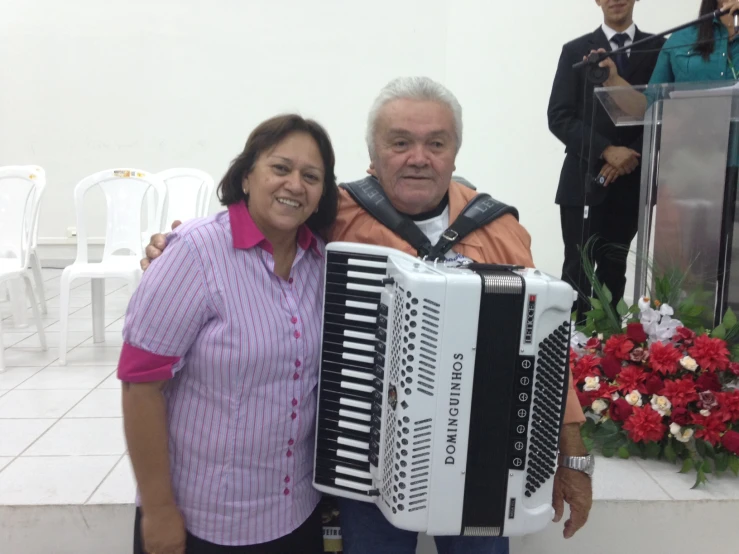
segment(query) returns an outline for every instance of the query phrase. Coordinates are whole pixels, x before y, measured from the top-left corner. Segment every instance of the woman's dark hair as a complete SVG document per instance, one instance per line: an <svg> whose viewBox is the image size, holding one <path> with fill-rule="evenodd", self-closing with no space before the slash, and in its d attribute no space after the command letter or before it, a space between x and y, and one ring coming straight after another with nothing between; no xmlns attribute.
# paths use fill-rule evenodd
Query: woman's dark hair
<svg viewBox="0 0 739 554"><path fill-rule="evenodd" d="M248 195L243 190L243 180L252 170L260 155L272 148L293 133L306 133L316 141L324 166L323 193L319 202L318 211L309 217L305 224L314 232L322 235L335 221L337 213L338 195L335 173L335 156L329 135L321 125L314 121L295 114L275 116L263 122L254 129L247 139L243 152L234 160L218 186L217 194L222 205L229 205L248 200Z"/></svg>
<svg viewBox="0 0 739 554"><path fill-rule="evenodd" d="M701 53L703 59L707 61L715 48L715 37L714 22L711 18L699 24L698 36L695 48L697 52ZM706 15L718 9L718 0L703 0L700 8L699 17Z"/></svg>

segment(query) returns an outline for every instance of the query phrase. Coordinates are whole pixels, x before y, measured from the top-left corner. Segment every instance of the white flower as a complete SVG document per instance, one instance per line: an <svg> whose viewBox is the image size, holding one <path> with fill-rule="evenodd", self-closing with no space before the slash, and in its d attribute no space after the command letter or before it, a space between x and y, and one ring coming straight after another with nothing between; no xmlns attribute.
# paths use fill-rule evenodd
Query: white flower
<svg viewBox="0 0 739 554"><path fill-rule="evenodd" d="M668 304L664 303L666 304L661 304L660 308L659 309L659 313L662 315L670 316L674 315L674 311L672 307Z"/></svg>
<svg viewBox="0 0 739 554"><path fill-rule="evenodd" d="M598 340L603 341L604 339L604 334L599 332L597 336Z"/></svg>
<svg viewBox="0 0 739 554"><path fill-rule="evenodd" d="M694 429L685 429L683 430L681 426L673 422L670 426L670 432L679 442L686 443L691 439L694 433Z"/></svg>
<svg viewBox="0 0 739 554"><path fill-rule="evenodd" d="M682 326L682 322L676 319L670 318L674 313L672 307L667 304L662 304L658 310L651 308L645 297L639 300L640 314L640 322L643 326L644 330L648 336L648 343L661 342L663 343L670 342L676 333L677 328Z"/></svg>
<svg viewBox="0 0 739 554"><path fill-rule="evenodd" d="M643 312L648 309L651 309L650 302L650 298L645 296L641 297L638 301L638 306L641 312Z"/></svg>
<svg viewBox="0 0 739 554"><path fill-rule="evenodd" d="M699 412L701 416L708 417L710 416L710 411L706 409L704 409Z"/></svg>
<svg viewBox="0 0 739 554"><path fill-rule="evenodd" d="M588 340L587 336L581 332L573 330L571 336L570 346L575 352L579 356L584 355L584 348Z"/></svg>
<svg viewBox="0 0 739 554"><path fill-rule="evenodd" d="M603 399L597 399L592 403L591 408L596 415L601 415L608 407L608 405Z"/></svg>
<svg viewBox="0 0 739 554"><path fill-rule="evenodd" d="M652 408L662 416L670 415L671 411L671 403L666 397L662 396L653 395L651 399L651 404Z"/></svg>
<svg viewBox="0 0 739 554"><path fill-rule="evenodd" d="M698 365L696 361L692 357L688 356L684 356L680 361L681 366L687 370L692 372L696 371Z"/></svg>
<svg viewBox="0 0 739 554"><path fill-rule="evenodd" d="M598 375L593 377L585 377L585 384L583 390L587 392L596 391L600 389L600 384Z"/></svg>
<svg viewBox="0 0 739 554"><path fill-rule="evenodd" d="M612 400L615 401L619 400L620 396L617 392L614 392L611 396Z"/></svg>
<svg viewBox="0 0 739 554"><path fill-rule="evenodd" d="M641 407L643 404L642 396L640 392L634 389L631 393L625 396L626 401L632 406Z"/></svg>

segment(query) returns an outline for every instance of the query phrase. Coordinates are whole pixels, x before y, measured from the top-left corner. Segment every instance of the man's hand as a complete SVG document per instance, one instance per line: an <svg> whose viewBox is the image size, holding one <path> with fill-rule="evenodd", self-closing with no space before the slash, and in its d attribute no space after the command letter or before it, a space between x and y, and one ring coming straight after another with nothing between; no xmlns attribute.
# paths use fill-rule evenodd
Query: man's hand
<svg viewBox="0 0 739 554"><path fill-rule="evenodd" d="M623 86L625 83L628 87L628 83L619 75L617 67L612 57L608 56L599 63L599 67L604 68L608 68L609 74L607 78L602 85L604 87ZM597 54L606 53L605 49L602 48L597 50L592 50L588 56L583 56L583 61L587 60L590 54L597 53Z"/></svg>
<svg viewBox="0 0 739 554"><path fill-rule="evenodd" d="M602 167L599 176L600 177L605 179L603 186L606 187L611 183L615 181L621 174L618 169L611 165L607 163Z"/></svg>
<svg viewBox="0 0 739 554"><path fill-rule="evenodd" d="M637 152L627 147L617 146L609 146L603 151L602 156L605 161L619 171L619 175L623 175L632 173L635 170L639 163L640 154Z"/></svg>
<svg viewBox="0 0 739 554"><path fill-rule="evenodd" d="M162 233L159 233L152 235L149 245L148 245L145 250L146 257L140 261L141 270L145 271L153 260L162 254L163 251L166 247L166 235ZM173 230L182 224L180 220L175 220L171 225L171 229Z"/></svg>
<svg viewBox="0 0 739 554"><path fill-rule="evenodd" d="M558 523L564 515L564 502L568 503L570 507L570 518L565 522L563 534L565 539L571 538L587 521L592 504L592 486L591 477L584 473L576 470L560 467L555 475L553 490L553 500L552 504L555 511L554 523ZM563 455L574 456L584 456L588 454L580 434L580 426L577 422L563 425L560 440L560 450Z"/></svg>
<svg viewBox="0 0 739 554"><path fill-rule="evenodd" d="M141 520L141 531L143 544L145 552L152 554L185 554L187 537L184 520L176 505L172 505L144 511Z"/></svg>

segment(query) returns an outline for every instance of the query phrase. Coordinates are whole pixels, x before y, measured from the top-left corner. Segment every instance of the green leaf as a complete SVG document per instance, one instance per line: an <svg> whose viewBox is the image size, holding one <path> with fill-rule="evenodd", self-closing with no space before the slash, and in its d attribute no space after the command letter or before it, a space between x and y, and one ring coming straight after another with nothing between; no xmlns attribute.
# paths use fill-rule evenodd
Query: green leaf
<svg viewBox="0 0 739 554"><path fill-rule="evenodd" d="M594 311L595 310L602 310L603 306L601 302L596 298L590 298L589 301Z"/></svg>
<svg viewBox="0 0 739 554"><path fill-rule="evenodd" d="M588 436L582 438L583 442L584 445L588 452L592 452L594 447L594 439Z"/></svg>
<svg viewBox="0 0 739 554"><path fill-rule="evenodd" d="M705 474L702 468L699 468L697 474L696 481L693 487L690 488L694 489L696 488L707 481Z"/></svg>
<svg viewBox="0 0 739 554"><path fill-rule="evenodd" d="M715 469L717 473L721 473L727 470L729 466L729 456L725 451L716 455L715 462Z"/></svg>
<svg viewBox="0 0 739 554"><path fill-rule="evenodd" d="M626 316L629 312L629 307L626 303L623 298L618 302L616 309L618 314L618 315L622 317Z"/></svg>
<svg viewBox="0 0 739 554"><path fill-rule="evenodd" d="M628 449L631 456L642 456L643 452L639 444L633 442L629 442L627 445L627 449Z"/></svg>
<svg viewBox="0 0 739 554"><path fill-rule="evenodd" d="M659 456L661 449L660 444L655 442L649 442L646 446L646 455L648 458L657 459Z"/></svg>
<svg viewBox="0 0 739 554"><path fill-rule="evenodd" d="M598 309L594 310L590 311L592 312L588 312L588 314L595 322L599 322L605 319L606 318L606 314L604 310L602 309Z"/></svg>
<svg viewBox="0 0 739 554"><path fill-rule="evenodd" d="M714 329L711 334L711 337L714 338L724 339L726 336L726 329L723 324L721 324Z"/></svg>
<svg viewBox="0 0 739 554"><path fill-rule="evenodd" d="M618 450L617 452L618 456L622 459L627 459L631 456L630 455L629 449L625 446L621 446Z"/></svg>
<svg viewBox="0 0 739 554"><path fill-rule="evenodd" d="M700 470L707 474L709 474L713 472L711 464L709 460L704 460L701 466L700 465Z"/></svg>
<svg viewBox="0 0 739 554"><path fill-rule="evenodd" d="M602 455L607 458L612 458L615 454L617 450L617 448L613 446L610 446L604 445L602 449Z"/></svg>
<svg viewBox="0 0 739 554"><path fill-rule="evenodd" d="M706 443L704 441L700 440L696 440L695 443L697 453L702 457L700 458L705 458L706 456L706 446L705 448Z"/></svg>
<svg viewBox="0 0 739 554"><path fill-rule="evenodd" d="M735 475L735 476L739 476L739 457L731 455L729 459L728 465L731 470Z"/></svg>
<svg viewBox="0 0 739 554"><path fill-rule="evenodd" d="M706 442L705 441L706 457L712 459L716 458L716 454L714 448L710 443Z"/></svg>
<svg viewBox="0 0 739 554"><path fill-rule="evenodd" d="M603 291L603 295L607 300L608 303L611 303L613 299L611 291L608 288L604 283L602 286Z"/></svg>
<svg viewBox="0 0 739 554"><path fill-rule="evenodd" d="M722 323L726 329L730 329L736 325L739 321L738 321L736 316L730 308L729 308L726 313L723 319Z"/></svg>
<svg viewBox="0 0 739 554"><path fill-rule="evenodd" d="M674 450L675 454L679 457L683 458L683 454L687 452L687 448L685 444L681 442L677 441L672 441L671 440L670 445Z"/></svg>
<svg viewBox="0 0 739 554"><path fill-rule="evenodd" d="M673 463L675 462L677 458L677 454L672 444L672 442L668 442L664 449L664 453L665 457L669 462Z"/></svg>
<svg viewBox="0 0 739 554"><path fill-rule="evenodd" d="M739 345L736 345L731 348L731 357L732 361L736 361L739 360Z"/></svg>
<svg viewBox="0 0 739 554"><path fill-rule="evenodd" d="M693 470L694 468L694 463L692 458L688 458L684 460L682 467L679 473L685 474Z"/></svg>

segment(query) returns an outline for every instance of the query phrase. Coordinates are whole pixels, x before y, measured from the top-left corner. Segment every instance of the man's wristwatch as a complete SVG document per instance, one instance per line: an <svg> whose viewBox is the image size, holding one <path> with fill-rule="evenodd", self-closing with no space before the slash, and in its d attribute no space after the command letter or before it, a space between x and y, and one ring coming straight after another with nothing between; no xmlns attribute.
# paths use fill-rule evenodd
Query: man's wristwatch
<svg viewBox="0 0 739 554"><path fill-rule="evenodd" d="M559 459L559 466L579 471L587 474L588 476L592 476L594 471L594 458L592 455L582 456L568 456L560 454Z"/></svg>

